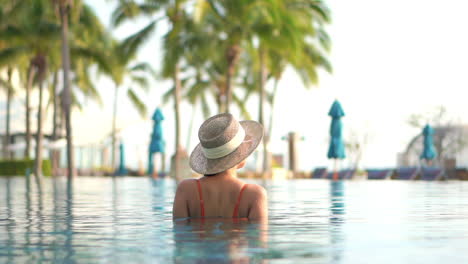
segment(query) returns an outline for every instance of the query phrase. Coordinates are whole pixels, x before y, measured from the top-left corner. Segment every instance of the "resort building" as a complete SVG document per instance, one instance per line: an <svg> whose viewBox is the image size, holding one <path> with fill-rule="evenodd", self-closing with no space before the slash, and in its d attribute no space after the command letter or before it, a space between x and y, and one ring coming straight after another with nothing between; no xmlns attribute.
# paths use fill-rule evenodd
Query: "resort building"
<svg viewBox="0 0 468 264"><path fill-rule="evenodd" d="M438 156L434 162L434 165L449 168L457 167L458 168L464 168L468 167L468 125L461 125L457 126L440 126L434 127L434 145L438 153ZM404 166L417 166L421 165L420 155L423 147L423 137L421 133L412 139L408 144L404 152L397 155L397 166L401 167Z"/></svg>

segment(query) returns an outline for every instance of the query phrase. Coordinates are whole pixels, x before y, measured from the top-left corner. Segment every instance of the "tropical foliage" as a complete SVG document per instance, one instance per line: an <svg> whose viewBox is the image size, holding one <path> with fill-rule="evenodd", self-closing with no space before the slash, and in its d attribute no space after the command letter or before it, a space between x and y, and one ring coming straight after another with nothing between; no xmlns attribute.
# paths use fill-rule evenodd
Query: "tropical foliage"
<svg viewBox="0 0 468 264"><path fill-rule="evenodd" d="M33 0L29 1L11 0L0 0L0 72L18 72L26 95L26 116L27 146L24 156L29 157L31 134L30 127L31 119L30 92L35 87L44 92L42 83L47 79L50 87L45 93L54 109L54 139L60 134L61 113L65 113L66 129L68 144L69 175L72 175L71 106L79 108L84 104L77 98L90 98L101 103L100 92L94 85L93 68L113 81L115 90L112 133L112 163L114 167L117 124L117 92L126 89L127 96L142 116L146 116L146 108L135 87L146 91L149 87L148 77L155 76L150 64L137 61L137 54L151 38L161 36L162 51L157 74L158 78L171 80L173 85L164 95L164 102L173 102L176 128L175 143L175 174L178 175L178 161L183 149L180 137L181 112L180 105L183 99L194 107L199 107L205 116L218 112L229 112L236 108L245 118L253 118L245 104L249 99L258 98L258 120L267 128L264 143L264 171L268 171L270 167L268 144L272 126L274 102L281 78L286 69L291 68L300 76L307 88L318 83L318 70L332 71L326 55L330 48L330 40L325 29L330 20L330 13L326 5L320 0L191 0L125 0L113 1L116 6L111 19L112 26L117 27L135 20L146 21L145 25L119 42L113 39L89 6L82 1L60 0ZM7 73L0 76L0 85L9 95L8 103L13 99L13 91ZM40 100L37 141L40 135L42 105ZM41 155L37 149L36 157ZM63 87L62 92L56 87Z"/></svg>
<svg viewBox="0 0 468 264"><path fill-rule="evenodd" d="M110 48L104 53L106 60L105 66L101 67L101 71L108 76L114 82L114 96L111 139L112 137L111 165L114 169L115 164L117 137L117 126L118 94L124 84L126 83L131 86L126 89L127 97L142 117L147 116L147 110L145 105L135 89L132 85L136 85L145 92L147 92L149 87L149 81L148 76L155 76L153 69L148 63L140 62L138 63L134 62L134 52L128 50L126 46L113 41Z"/></svg>
<svg viewBox="0 0 468 264"><path fill-rule="evenodd" d="M102 72L118 71L119 67L110 67L109 58L114 58L106 51L114 42L91 8L85 4L80 2L40 0L32 0L25 5L26 1L13 1L2 6L0 20L0 72L5 69L9 73L14 70L20 74L20 84L25 85L26 103L26 140L25 157L29 158L32 134L31 129L31 109L30 94L33 87L38 86L39 90L38 112L36 138L36 177L40 179L42 128L43 112L44 108L43 95L47 95L54 108L53 129L53 140L64 134L60 131L64 124L59 124L60 117L64 115L67 139L71 139L71 128L70 115L72 106L81 109L83 103L79 98L101 102L101 98L92 80L92 65L97 65ZM43 83L46 79L51 84L48 93L44 94ZM57 166L58 156L53 153L52 158L53 167ZM134 71L140 71L144 69L145 65L135 65ZM2 86L11 87L7 79L2 78ZM73 163L69 163L69 176L73 175ZM58 83L58 72L63 73L62 83ZM71 143L68 147L68 154L73 153ZM69 162L73 160L73 155L67 155ZM67 81L69 81L72 89L67 89ZM6 147L10 141L7 137L4 146ZM63 85L64 89L58 91L57 87ZM128 92L132 98L136 98L134 93ZM64 61L65 56L69 56L68 62ZM139 78L140 86L145 81ZM9 117L6 124L9 128ZM140 103L139 110L143 108Z"/></svg>

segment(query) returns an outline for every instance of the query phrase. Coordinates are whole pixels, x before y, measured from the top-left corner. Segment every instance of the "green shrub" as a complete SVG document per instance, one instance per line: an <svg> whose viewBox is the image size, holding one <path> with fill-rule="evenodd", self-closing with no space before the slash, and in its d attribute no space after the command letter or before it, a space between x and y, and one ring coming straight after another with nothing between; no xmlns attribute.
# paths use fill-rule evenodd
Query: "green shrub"
<svg viewBox="0 0 468 264"><path fill-rule="evenodd" d="M34 169L34 160L0 160L0 176L25 176L28 169L31 174ZM43 160L42 165L42 171L44 176L50 176L52 171L51 164L50 160Z"/></svg>

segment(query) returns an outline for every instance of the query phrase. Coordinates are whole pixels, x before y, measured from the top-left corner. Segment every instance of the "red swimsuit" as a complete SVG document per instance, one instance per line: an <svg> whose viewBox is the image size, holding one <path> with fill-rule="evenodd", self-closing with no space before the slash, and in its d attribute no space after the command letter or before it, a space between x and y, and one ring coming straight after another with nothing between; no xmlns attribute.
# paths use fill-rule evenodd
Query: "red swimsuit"
<svg viewBox="0 0 468 264"><path fill-rule="evenodd" d="M197 184L200 202L201 214L201 218L205 218L205 214L204 203L202 194L201 185L199 179L197 179ZM238 198L236 204L234 208L233 215L232 217L235 218L239 218L238 214L239 214L238 210L239 210L240 201L241 201L242 194L244 190L248 184L245 184L242 188L238 196Z"/></svg>

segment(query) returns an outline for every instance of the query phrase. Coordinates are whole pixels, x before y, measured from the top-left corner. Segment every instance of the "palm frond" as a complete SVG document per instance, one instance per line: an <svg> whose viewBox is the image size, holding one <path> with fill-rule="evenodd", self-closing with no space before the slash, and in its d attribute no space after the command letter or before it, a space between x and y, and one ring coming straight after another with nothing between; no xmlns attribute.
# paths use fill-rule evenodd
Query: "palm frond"
<svg viewBox="0 0 468 264"><path fill-rule="evenodd" d="M10 90L10 92L13 92L14 90L13 86L9 82L5 80L0 78L0 88L2 88L6 91Z"/></svg>
<svg viewBox="0 0 468 264"><path fill-rule="evenodd" d="M71 95L72 102L72 106L77 108L80 112L81 111L83 110L83 106L79 101L75 93L73 91Z"/></svg>
<svg viewBox="0 0 468 264"><path fill-rule="evenodd" d="M317 67L321 67L326 70L326 71L331 73L333 69L332 68L331 64L323 53L314 46L312 45L307 45L304 49L304 53L305 57L315 64Z"/></svg>
<svg viewBox="0 0 468 264"><path fill-rule="evenodd" d="M7 1L11 3L8 3L13 5L4 12L0 12L0 16L1 16L0 20L0 24L3 23L9 23L13 20L16 19L21 16L21 13L26 6L28 5L27 1ZM1 4L4 5L4 3Z"/></svg>
<svg viewBox="0 0 468 264"><path fill-rule="evenodd" d="M173 86L172 88L168 90L168 91L163 94L162 99L163 104L167 104L173 97L174 92L175 88Z"/></svg>
<svg viewBox="0 0 468 264"><path fill-rule="evenodd" d="M100 42L104 41L108 34L104 26L101 22L99 18L93 10L89 5L84 4L81 9L80 15L79 17L79 21L70 25L74 33L80 34L79 37L83 39L90 40L95 40ZM75 36L74 41L78 40Z"/></svg>
<svg viewBox="0 0 468 264"><path fill-rule="evenodd" d="M146 26L139 31L130 36L123 40L122 44L120 46L121 51L128 57L133 57L136 53L142 46L152 35L152 34L156 28L157 20L154 20Z"/></svg>
<svg viewBox="0 0 468 264"><path fill-rule="evenodd" d="M1 50L0 51L0 66L4 66L9 64L13 64L22 56L27 54L31 51L29 47L23 46L17 46L15 47L8 48Z"/></svg>
<svg viewBox="0 0 468 264"><path fill-rule="evenodd" d="M194 17L194 22L196 23L200 23L203 18L204 18L210 7L210 3L206 0L196 0L195 6Z"/></svg>
<svg viewBox="0 0 468 264"><path fill-rule="evenodd" d="M147 78L142 76L132 76L131 78L132 82L137 83L140 88L146 92L148 92L149 84L149 82Z"/></svg>
<svg viewBox="0 0 468 264"><path fill-rule="evenodd" d="M181 32L180 28L173 28L164 36L163 43L163 60L161 73L162 77L169 78L174 75L174 70L182 57L185 53L184 52L184 48L183 44L181 40Z"/></svg>
<svg viewBox="0 0 468 264"><path fill-rule="evenodd" d="M71 46L70 48L70 52L72 59L75 57L80 57L85 58L91 61L96 63L101 71L106 73L108 74L112 73L112 65L110 65L110 61L106 58L104 54L98 50L91 49L86 47L75 46Z"/></svg>
<svg viewBox="0 0 468 264"><path fill-rule="evenodd" d="M157 79L157 75L155 71L152 66L149 63L143 62L135 65L130 68L130 72L141 72L148 73L155 79Z"/></svg>
<svg viewBox="0 0 468 264"><path fill-rule="evenodd" d="M206 92L206 90L209 86L209 82L203 81L199 81L192 85L188 90L184 97L188 99L190 103L194 104L198 97L204 95Z"/></svg>
<svg viewBox="0 0 468 264"><path fill-rule="evenodd" d="M200 98L202 110L203 115L205 119L209 118L211 115L210 105L207 101L206 95L204 94L202 94Z"/></svg>
<svg viewBox="0 0 468 264"><path fill-rule="evenodd" d="M111 18L111 22L114 27L120 26L123 22L135 19L141 16L149 16L153 14L160 9L160 5L156 2L150 2L139 4L134 1L120 1L119 5L113 12Z"/></svg>
<svg viewBox="0 0 468 264"><path fill-rule="evenodd" d="M132 19L136 18L139 14L138 5L136 2L132 1L120 1L119 5L116 8L112 13L111 18L111 24L115 27L117 27L126 20Z"/></svg>
<svg viewBox="0 0 468 264"><path fill-rule="evenodd" d="M4 41L8 41L8 42L12 41L16 41L19 39L27 35L26 34L24 30L23 30L19 27L15 25L8 25L0 31L0 39L2 39Z"/></svg>
<svg viewBox="0 0 468 264"><path fill-rule="evenodd" d="M74 71L75 75L75 77L72 82L76 85L86 98L89 98L95 100L98 104L102 106L103 104L102 99L100 95L93 82L92 82L88 72L87 67L83 69L84 65L81 69L77 69Z"/></svg>
<svg viewBox="0 0 468 264"><path fill-rule="evenodd" d="M140 115L144 118L146 116L147 112L146 106L143 102L131 88L129 88L127 94L131 102L137 110Z"/></svg>
<svg viewBox="0 0 468 264"><path fill-rule="evenodd" d="M38 26L35 32L37 32L34 36L37 40L46 42L60 41L61 39L61 29L60 25L56 23L43 22L38 25ZM28 32L29 35L32 32Z"/></svg>
<svg viewBox="0 0 468 264"><path fill-rule="evenodd" d="M207 1L210 5L211 9L217 18L223 21L226 21L220 9L217 5L217 2L216 2L212 0L207 0Z"/></svg>
<svg viewBox="0 0 468 264"><path fill-rule="evenodd" d="M324 29L321 29L317 30L317 36L320 43L323 48L328 52L330 51L331 47L331 40L329 36L325 30Z"/></svg>
<svg viewBox="0 0 468 264"><path fill-rule="evenodd" d="M245 101L244 101L234 93L232 95L233 102L239 107L241 114L241 116L245 119L249 120L252 119L250 114L247 109Z"/></svg>
<svg viewBox="0 0 468 264"><path fill-rule="evenodd" d="M324 22L329 23L331 22L330 10L329 9L322 1L318 1L314 0L316 1L310 1L309 7L313 12L314 18L319 19Z"/></svg>

